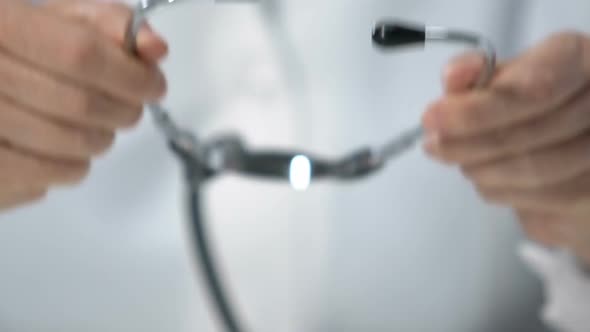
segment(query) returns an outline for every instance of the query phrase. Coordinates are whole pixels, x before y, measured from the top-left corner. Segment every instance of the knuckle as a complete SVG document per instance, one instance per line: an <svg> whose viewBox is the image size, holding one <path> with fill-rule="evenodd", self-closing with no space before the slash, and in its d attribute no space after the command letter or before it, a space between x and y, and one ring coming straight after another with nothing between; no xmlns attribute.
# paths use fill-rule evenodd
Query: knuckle
<svg viewBox="0 0 590 332"><path fill-rule="evenodd" d="M585 45L588 41L586 36L582 33L578 31L563 31L553 35L551 38L555 41L556 45L564 57L564 61L571 63L580 63L581 60L583 60Z"/></svg>
<svg viewBox="0 0 590 332"><path fill-rule="evenodd" d="M525 126L516 128L496 130L490 134L488 139L490 147L496 150L498 154L513 156L526 152L542 135L545 130L542 126L543 124L537 121L532 121Z"/></svg>
<svg viewBox="0 0 590 332"><path fill-rule="evenodd" d="M567 31L557 35L559 36L559 43L558 47L561 51L562 56L560 65L567 68L566 73L571 77L577 78L568 80L574 82L569 84L581 85L587 82L590 77L589 66L588 56L590 56L590 41L584 33L577 31Z"/></svg>
<svg viewBox="0 0 590 332"><path fill-rule="evenodd" d="M128 19L132 14L132 12L130 8L126 5L122 3L116 2L105 2L107 3L103 3L103 9L100 14L101 15L106 18L110 18L114 14L124 14Z"/></svg>
<svg viewBox="0 0 590 332"><path fill-rule="evenodd" d="M70 97L71 99L70 104L72 108L72 112L83 118L87 118L94 117L98 113L99 103L97 97L90 93L83 91L75 93Z"/></svg>
<svg viewBox="0 0 590 332"><path fill-rule="evenodd" d="M463 117L459 119L460 125L464 127L466 131L472 128L480 128L488 122L488 118L486 114L482 112L475 108L468 108Z"/></svg>
<svg viewBox="0 0 590 332"><path fill-rule="evenodd" d="M95 65L99 58L97 55L98 47L98 41L90 32L80 31L72 35L69 47L65 54L64 58L68 66L75 70L81 71L85 71L90 67Z"/></svg>
<svg viewBox="0 0 590 332"><path fill-rule="evenodd" d="M558 118L564 116L560 113L555 117L543 117L532 120L525 124L519 126L510 131L510 142L513 144L507 144L506 148L509 152L516 153L521 153L535 149L538 145L549 144L544 142L553 140L555 129L560 125L555 125L561 120Z"/></svg>
<svg viewBox="0 0 590 332"><path fill-rule="evenodd" d="M530 71L525 75L522 76L520 80L518 89L521 96L530 102L542 103L553 100L558 92L559 88L558 75L554 70L538 70L534 71Z"/></svg>
<svg viewBox="0 0 590 332"><path fill-rule="evenodd" d="M500 149L504 150L510 148L512 144L511 145L510 133L503 129L495 130L488 135L486 142L489 148L496 149Z"/></svg>
<svg viewBox="0 0 590 332"><path fill-rule="evenodd" d="M479 101L471 100L463 105L462 116L458 117L458 122L464 122L460 124L468 128L471 127L475 127L479 128L489 120L488 115L485 111L485 109Z"/></svg>
<svg viewBox="0 0 590 332"><path fill-rule="evenodd" d="M547 174L544 167L542 163L538 162L537 158L536 158L530 154L526 154L517 158L515 163L516 165L515 169L517 174L522 174L521 180L529 187L534 188L539 188L545 185Z"/></svg>
<svg viewBox="0 0 590 332"><path fill-rule="evenodd" d="M115 19L115 22L119 21L122 24L126 24L132 16L132 12L131 8L123 3L110 1L112 2L101 3L100 9L97 15L97 20L100 22L108 22L112 23Z"/></svg>
<svg viewBox="0 0 590 332"><path fill-rule="evenodd" d="M566 31L555 34L548 39L544 52L536 58L535 67L528 67L518 72L518 78L516 79L513 87L519 95L529 101L540 103L552 101L560 97L566 87L572 87L576 85L578 80L573 77L581 77L580 70L584 68L586 60L584 54L589 45L587 39L582 33Z"/></svg>

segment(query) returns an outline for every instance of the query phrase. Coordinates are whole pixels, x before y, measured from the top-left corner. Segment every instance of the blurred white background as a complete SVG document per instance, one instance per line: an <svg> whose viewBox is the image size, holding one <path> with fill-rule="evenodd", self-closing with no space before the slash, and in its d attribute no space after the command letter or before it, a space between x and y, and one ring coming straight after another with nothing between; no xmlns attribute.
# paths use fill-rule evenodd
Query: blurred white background
<svg viewBox="0 0 590 332"><path fill-rule="evenodd" d="M250 331L382 332L542 331L538 316L542 298L540 284L515 255L522 236L510 212L485 205L458 172L432 162L417 148L366 181L350 183L318 183L305 192L294 192L285 184L229 176L213 182L207 189L208 217L226 279ZM377 144L418 122L424 107L441 93L440 74L443 64L463 49L440 46L384 54L372 48L370 36L374 21L386 16L472 30L488 36L497 44L502 58L512 56L548 33L568 26L584 28L583 8L589 13L590 5L582 1L563 1L558 4L539 1L407 0L266 0L259 4L213 4L195 0L156 14L152 23L170 42L171 54L164 66L169 78L170 93L166 101L177 120L206 136L227 131L237 131L254 146L300 148L333 157L365 144ZM122 136L113 152L97 164L91 177L81 188L59 190L41 205L0 215L0 330L8 332L68 331L218 331L206 292L193 264L185 228L181 172L147 115L139 129Z"/></svg>

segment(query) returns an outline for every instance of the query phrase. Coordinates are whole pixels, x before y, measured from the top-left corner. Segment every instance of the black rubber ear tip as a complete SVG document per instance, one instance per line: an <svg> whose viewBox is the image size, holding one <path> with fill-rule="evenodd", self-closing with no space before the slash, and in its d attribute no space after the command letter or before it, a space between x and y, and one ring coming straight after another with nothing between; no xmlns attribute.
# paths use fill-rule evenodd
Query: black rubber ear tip
<svg viewBox="0 0 590 332"><path fill-rule="evenodd" d="M412 25L396 22L381 22L376 25L374 29L372 38L375 45L386 48L391 48L417 44L424 44L426 40L425 26Z"/></svg>

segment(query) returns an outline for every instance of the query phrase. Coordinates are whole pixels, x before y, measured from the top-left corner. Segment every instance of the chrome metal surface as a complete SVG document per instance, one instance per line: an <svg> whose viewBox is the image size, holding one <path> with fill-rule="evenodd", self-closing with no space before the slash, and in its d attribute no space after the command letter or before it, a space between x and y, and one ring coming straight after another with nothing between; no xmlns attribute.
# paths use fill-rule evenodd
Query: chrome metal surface
<svg viewBox="0 0 590 332"><path fill-rule="evenodd" d="M236 173L247 176L265 177L285 181L291 181L293 161L303 156L309 161L309 180L329 178L343 180L360 179L383 168L388 162L412 148L422 139L424 132L422 127L418 126L400 134L391 140L376 148L363 148L336 160L330 160L317 157L310 153L298 151L253 151L237 136L222 137L211 140L200 140L197 134L182 128L174 122L169 111L160 104L153 103L145 105L158 127L173 147L194 162L194 167L204 168L204 173L209 174L208 179L226 172ZM461 43L480 51L486 58L486 68L477 83L478 88L484 87L492 77L496 66L496 55L493 45L486 39L476 34L442 27L429 27L391 23L378 23L374 28L373 33L374 43L379 43L375 38L381 39L382 48L394 49L399 46L434 42ZM137 53L136 40L138 32L148 15L157 8L188 0L143 0L135 7L126 37L126 46L131 53ZM255 1L225 0L215 2L257 2ZM391 43L386 43L388 37Z"/></svg>

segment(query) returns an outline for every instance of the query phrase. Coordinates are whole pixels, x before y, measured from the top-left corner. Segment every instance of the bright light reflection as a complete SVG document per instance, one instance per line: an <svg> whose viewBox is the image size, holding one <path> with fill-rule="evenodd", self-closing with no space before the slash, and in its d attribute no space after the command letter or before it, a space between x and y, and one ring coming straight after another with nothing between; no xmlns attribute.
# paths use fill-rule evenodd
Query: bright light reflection
<svg viewBox="0 0 590 332"><path fill-rule="evenodd" d="M308 157L302 155L298 155L291 160L289 172L289 177L291 185L294 189L300 191L304 191L308 189L310 185L312 173L311 162Z"/></svg>

